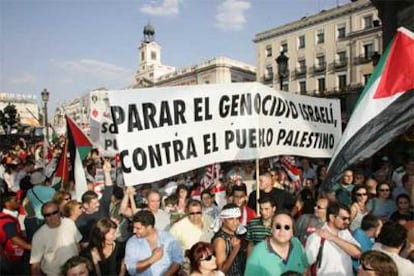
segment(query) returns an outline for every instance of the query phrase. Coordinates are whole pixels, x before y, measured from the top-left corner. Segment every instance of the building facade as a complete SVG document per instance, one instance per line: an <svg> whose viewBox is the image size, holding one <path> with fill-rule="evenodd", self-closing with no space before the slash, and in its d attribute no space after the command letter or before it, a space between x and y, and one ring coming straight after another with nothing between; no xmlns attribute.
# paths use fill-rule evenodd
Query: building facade
<svg viewBox="0 0 414 276"><path fill-rule="evenodd" d="M257 80L272 87L283 90L306 95L341 98L341 108L346 115L350 114L353 104L372 73L376 59L383 49L381 26L376 9L369 0L361 0L331 9L322 11L315 15L303 17L299 20L256 34L254 41L256 45L257 65ZM280 75L278 71L277 59L282 51L288 57L287 70L286 74Z"/></svg>
<svg viewBox="0 0 414 276"><path fill-rule="evenodd" d="M135 83L133 88L140 88L156 86L168 86L191 85L217 83L246 82L256 81L256 70L254 66L235 60L225 57L216 57L192 66L178 70L174 67L161 64L161 47L154 39L155 32L152 26L149 24L144 27L144 38L139 47L139 67L135 77Z"/></svg>
<svg viewBox="0 0 414 276"><path fill-rule="evenodd" d="M2 110L8 105L14 105L19 116L20 120L20 125L25 126L37 127L41 126L40 110L37 99L36 95L15 94L9 93L0 93L0 110Z"/></svg>

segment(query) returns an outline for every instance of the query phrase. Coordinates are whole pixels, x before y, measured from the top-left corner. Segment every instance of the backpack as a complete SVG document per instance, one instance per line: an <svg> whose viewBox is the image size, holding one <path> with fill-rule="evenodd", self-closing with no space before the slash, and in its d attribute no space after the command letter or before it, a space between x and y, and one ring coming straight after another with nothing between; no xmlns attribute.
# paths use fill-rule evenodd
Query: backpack
<svg viewBox="0 0 414 276"><path fill-rule="evenodd" d="M21 233L20 225L17 219L10 215L0 212L0 242L2 250L1 250L0 254L8 260L8 261L13 262L19 261L23 258L24 249L23 249L18 246L13 244L11 240L7 238L4 228L5 225L9 223L15 223L17 228L17 233Z"/></svg>

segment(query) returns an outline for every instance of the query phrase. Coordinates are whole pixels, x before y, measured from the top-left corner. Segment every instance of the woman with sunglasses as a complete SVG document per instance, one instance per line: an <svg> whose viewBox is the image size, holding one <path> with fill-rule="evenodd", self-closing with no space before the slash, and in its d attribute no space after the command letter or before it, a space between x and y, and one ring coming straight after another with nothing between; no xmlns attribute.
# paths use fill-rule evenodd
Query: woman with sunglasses
<svg viewBox="0 0 414 276"><path fill-rule="evenodd" d="M306 255L301 243L293 234L293 219L290 214L291 213L281 211L275 214L272 220L272 235L268 238L255 246L247 261L246 269L244 275L248 276L253 275L280 275L285 272L289 271L296 272L303 274L308 266Z"/></svg>
<svg viewBox="0 0 414 276"><path fill-rule="evenodd" d="M83 211L81 203L75 200L70 200L64 205L62 215L63 213L63 216L68 218L76 222L77 220L83 212Z"/></svg>
<svg viewBox="0 0 414 276"><path fill-rule="evenodd" d="M217 270L217 267L215 255L213 253L213 249L211 243L202 242L198 242L194 244L188 252L188 257L190 261L191 270L190 271L190 276L199 276L203 275L216 276L224 276L225 274L221 271Z"/></svg>
<svg viewBox="0 0 414 276"><path fill-rule="evenodd" d="M71 199L71 195L70 193L66 191L60 190L61 191L56 191L54 195L53 196L52 201L58 204L61 214L63 214L63 209L67 202L69 202Z"/></svg>
<svg viewBox="0 0 414 276"><path fill-rule="evenodd" d="M363 218L368 212L366 206L366 205L368 201L368 188L363 185L358 185L360 186L355 186L353 190L352 189L352 194L351 215L351 221L350 230L353 231L361 226L361 223Z"/></svg>
<svg viewBox="0 0 414 276"><path fill-rule="evenodd" d="M388 220L391 214L395 212L397 209L396 203L391 199L391 189L389 183L382 183L377 185L376 192L377 196L369 201L367 205L367 210L372 214L384 221Z"/></svg>

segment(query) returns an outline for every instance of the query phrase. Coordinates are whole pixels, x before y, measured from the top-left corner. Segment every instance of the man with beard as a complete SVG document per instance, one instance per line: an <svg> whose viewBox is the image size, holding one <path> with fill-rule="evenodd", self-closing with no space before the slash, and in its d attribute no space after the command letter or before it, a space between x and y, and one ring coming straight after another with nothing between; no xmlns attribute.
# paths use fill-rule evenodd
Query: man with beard
<svg viewBox="0 0 414 276"><path fill-rule="evenodd" d="M352 264L352 258L359 258L361 254L360 245L352 236L348 228L350 221L350 208L339 203L329 203L327 211L327 221L323 227L308 237L306 244L306 253L308 258L309 264L317 263L317 271L318 275L353 275Z"/></svg>

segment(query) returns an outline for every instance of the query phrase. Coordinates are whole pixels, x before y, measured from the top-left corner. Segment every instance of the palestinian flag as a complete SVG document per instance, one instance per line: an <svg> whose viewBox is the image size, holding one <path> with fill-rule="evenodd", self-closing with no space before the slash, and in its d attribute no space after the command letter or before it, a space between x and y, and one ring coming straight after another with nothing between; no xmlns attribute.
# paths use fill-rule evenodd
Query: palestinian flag
<svg viewBox="0 0 414 276"><path fill-rule="evenodd" d="M83 166L83 162L91 150L92 148L92 144L76 123L66 114L67 128L68 150L71 162L72 174L73 175L70 179L74 179L75 183L75 190L77 199L80 201L82 195L87 189L87 184L85 172Z"/></svg>
<svg viewBox="0 0 414 276"><path fill-rule="evenodd" d="M69 180L69 169L68 148L68 142L66 138L65 142L64 147L58 161L58 163L53 177L52 186L55 190L60 190L64 184L68 182Z"/></svg>
<svg viewBox="0 0 414 276"><path fill-rule="evenodd" d="M370 157L388 143L395 137L407 130L414 122L414 34L405 28L400 27L397 32L396 35L382 56L366 86L356 104L349 122L338 145L335 150L328 169L327 185L332 185L347 167Z"/></svg>

